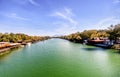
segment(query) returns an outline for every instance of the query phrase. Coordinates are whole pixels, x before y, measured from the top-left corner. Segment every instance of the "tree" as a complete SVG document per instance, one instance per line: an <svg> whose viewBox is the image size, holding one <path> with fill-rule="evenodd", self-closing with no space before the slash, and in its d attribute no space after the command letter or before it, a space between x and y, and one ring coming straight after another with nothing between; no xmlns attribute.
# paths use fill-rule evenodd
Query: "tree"
<svg viewBox="0 0 120 77"><path fill-rule="evenodd" d="M86 30L82 32L81 31L81 35L82 39L93 39L94 37L92 36L96 36L97 32L97 30Z"/></svg>

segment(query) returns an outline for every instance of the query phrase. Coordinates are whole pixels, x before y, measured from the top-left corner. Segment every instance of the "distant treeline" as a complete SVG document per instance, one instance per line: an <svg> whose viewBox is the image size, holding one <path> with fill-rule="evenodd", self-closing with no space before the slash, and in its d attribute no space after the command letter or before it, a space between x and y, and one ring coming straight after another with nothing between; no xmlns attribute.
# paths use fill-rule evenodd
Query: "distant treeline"
<svg viewBox="0 0 120 77"><path fill-rule="evenodd" d="M42 41L47 39L51 37L47 36L30 36L25 34L19 33L13 34L15 33L0 33L0 42L11 42L15 43L22 42L31 42Z"/></svg>
<svg viewBox="0 0 120 77"><path fill-rule="evenodd" d="M118 25L112 25L109 27L107 28L109 29L101 30L84 30L83 32L79 32L64 36L59 37L65 39L75 42L82 42L84 40L90 40L96 38L106 38L106 37L110 40L114 40L115 41L120 38L120 24L116 24Z"/></svg>

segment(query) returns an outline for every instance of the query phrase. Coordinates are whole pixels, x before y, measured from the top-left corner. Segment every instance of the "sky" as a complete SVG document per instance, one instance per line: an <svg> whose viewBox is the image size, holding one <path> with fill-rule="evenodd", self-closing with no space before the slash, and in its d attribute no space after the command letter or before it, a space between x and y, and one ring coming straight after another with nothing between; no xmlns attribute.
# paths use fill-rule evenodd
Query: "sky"
<svg viewBox="0 0 120 77"><path fill-rule="evenodd" d="M120 23L120 0L0 0L0 32L3 33L7 32L10 33L24 33L30 35L42 35L40 36L47 35L51 36L56 35L65 35L76 32L81 32L85 30L94 29L107 29L110 25L114 25Z"/></svg>

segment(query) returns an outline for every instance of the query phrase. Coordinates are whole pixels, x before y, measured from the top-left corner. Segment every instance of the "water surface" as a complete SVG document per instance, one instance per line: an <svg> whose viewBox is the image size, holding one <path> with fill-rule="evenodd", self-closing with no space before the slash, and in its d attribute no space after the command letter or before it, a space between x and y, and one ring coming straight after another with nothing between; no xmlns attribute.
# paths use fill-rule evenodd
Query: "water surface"
<svg viewBox="0 0 120 77"><path fill-rule="evenodd" d="M112 52L115 50L107 49L103 49L98 47L83 45L74 43L61 39L51 39L43 42L39 42L31 45L32 46L27 46L21 49L15 50L12 52L8 54L1 57L0 58L0 77L120 77L120 54L114 53Z"/></svg>

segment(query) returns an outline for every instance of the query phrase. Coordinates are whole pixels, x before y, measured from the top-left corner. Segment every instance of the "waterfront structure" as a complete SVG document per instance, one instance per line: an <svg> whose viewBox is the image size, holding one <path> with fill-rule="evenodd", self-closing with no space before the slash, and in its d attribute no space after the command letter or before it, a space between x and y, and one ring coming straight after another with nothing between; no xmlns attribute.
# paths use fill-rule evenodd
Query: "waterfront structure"
<svg viewBox="0 0 120 77"><path fill-rule="evenodd" d="M11 46L10 45L10 43L8 42L0 42L0 48L3 48Z"/></svg>

